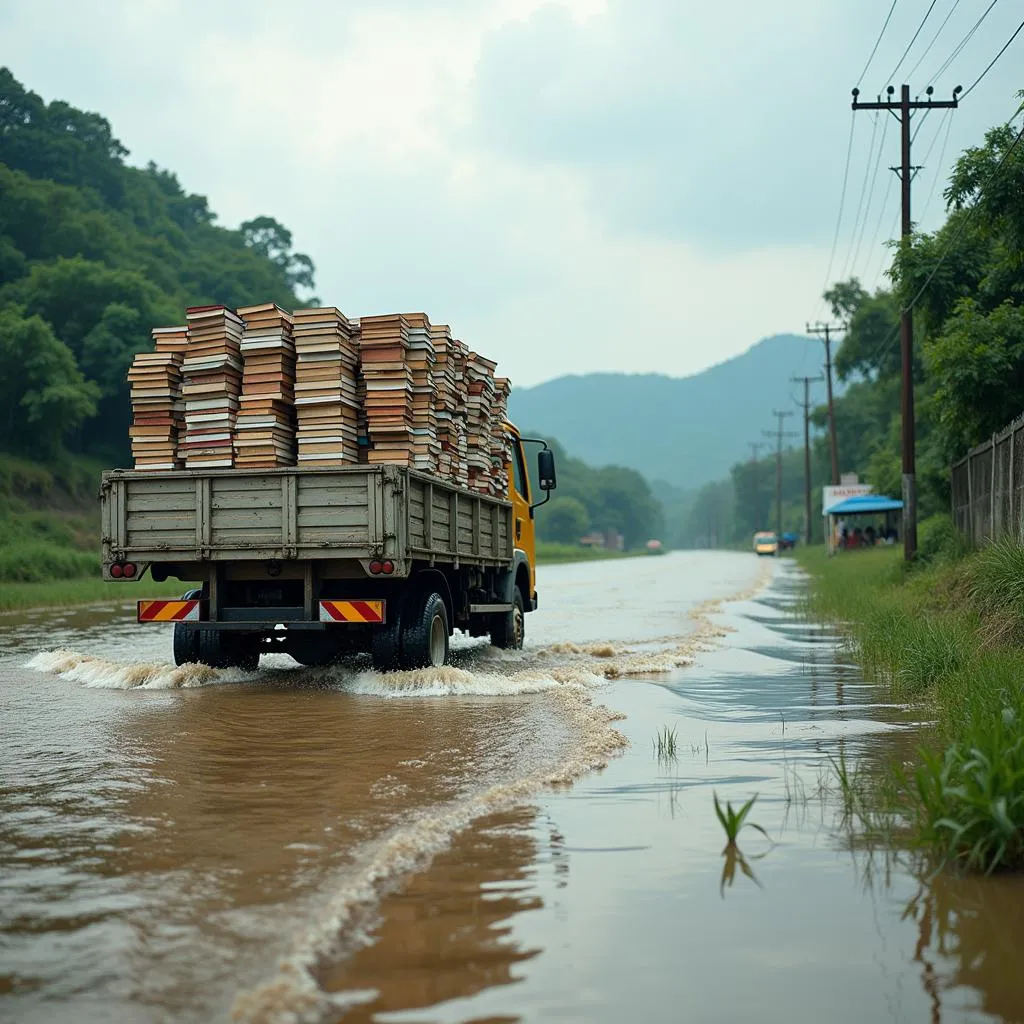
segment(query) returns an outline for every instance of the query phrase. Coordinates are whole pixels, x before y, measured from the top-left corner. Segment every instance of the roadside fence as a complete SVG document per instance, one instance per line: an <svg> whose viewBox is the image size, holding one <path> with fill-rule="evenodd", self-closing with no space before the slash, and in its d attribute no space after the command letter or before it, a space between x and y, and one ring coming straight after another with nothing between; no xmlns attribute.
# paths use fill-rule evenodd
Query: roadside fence
<svg viewBox="0 0 1024 1024"><path fill-rule="evenodd" d="M1024 414L1011 424L951 466L952 513L955 525L977 545L1009 535L1024 540Z"/></svg>

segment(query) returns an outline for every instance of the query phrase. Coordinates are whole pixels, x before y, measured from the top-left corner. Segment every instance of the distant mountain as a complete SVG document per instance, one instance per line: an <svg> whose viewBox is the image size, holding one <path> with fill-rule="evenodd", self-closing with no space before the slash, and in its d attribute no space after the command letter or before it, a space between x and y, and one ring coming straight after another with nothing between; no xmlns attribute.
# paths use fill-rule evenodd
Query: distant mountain
<svg viewBox="0 0 1024 1024"><path fill-rule="evenodd" d="M789 381L794 374L818 375L823 347L814 339L793 335L777 335L762 340L741 355L689 377L601 373L566 376L529 388L514 388L510 402L510 417L523 428L543 432L557 438L568 452L592 465L619 464L637 469L649 480L660 480L689 492L726 474L733 463L750 455L748 441L764 441L762 430L775 427L774 409L794 410L786 428L802 430L799 412L791 398L799 388ZM811 396L823 402L824 386L818 385Z"/></svg>

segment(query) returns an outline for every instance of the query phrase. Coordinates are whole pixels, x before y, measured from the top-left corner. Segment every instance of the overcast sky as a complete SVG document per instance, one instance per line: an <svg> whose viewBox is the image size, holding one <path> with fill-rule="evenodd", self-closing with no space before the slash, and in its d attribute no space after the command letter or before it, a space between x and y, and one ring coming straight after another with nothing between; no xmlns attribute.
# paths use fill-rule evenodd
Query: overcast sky
<svg viewBox="0 0 1024 1024"><path fill-rule="evenodd" d="M851 122L849 99L892 0L254 0L3 0L0 4L0 58L29 89L105 115L137 164L153 160L177 173L186 189L204 194L227 227L259 214L276 216L317 264L317 294L351 315L422 309L500 363L516 384L531 384L563 373L599 370L688 374L740 352L765 335L796 330L823 312L819 297L832 244ZM851 269L869 282L877 281L883 252L878 242L896 228L896 120L857 113L844 228L832 277ZM941 178L958 151L1013 111L1015 90L1024 87L1024 33L952 118L930 112L914 148L916 210L932 228L941 218ZM924 55L910 83L920 93L987 7L984 0L938 1L895 80L897 85ZM935 84L938 98L975 79L1021 22L1020 0L1003 0ZM900 0L861 89L881 91L932 0ZM873 191L872 129L883 157ZM862 190L873 202L853 235Z"/></svg>

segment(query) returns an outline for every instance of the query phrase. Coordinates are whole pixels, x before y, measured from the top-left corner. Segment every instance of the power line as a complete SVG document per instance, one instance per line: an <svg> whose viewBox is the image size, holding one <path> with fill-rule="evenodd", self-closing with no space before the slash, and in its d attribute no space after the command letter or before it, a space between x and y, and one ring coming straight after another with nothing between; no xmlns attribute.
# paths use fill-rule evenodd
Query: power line
<svg viewBox="0 0 1024 1024"><path fill-rule="evenodd" d="M855 217L850 238L851 247L847 254L840 277L842 280L846 280L852 254L852 245L855 241L858 229L860 225L864 202L872 167L871 162L874 155L874 146L877 133L879 115L876 113L874 119L866 164Z"/></svg>
<svg viewBox="0 0 1024 1024"><path fill-rule="evenodd" d="M961 0L954 0L954 3L934 36L919 58L917 62L908 74L907 78L912 79L942 33L948 23L960 4Z"/></svg>
<svg viewBox="0 0 1024 1024"><path fill-rule="evenodd" d="M975 34L988 15L995 6L998 0L991 0L990 4L939 69L931 78L928 84L932 85L949 67Z"/></svg>
<svg viewBox="0 0 1024 1024"><path fill-rule="evenodd" d="M883 224L890 200L897 190L891 185L884 198L879 214L873 237L868 249L868 253L874 251L879 244ZM876 287L881 275L887 251L883 248L880 264L875 273L871 275L872 287ZM889 235L890 239L894 235L900 211L897 209ZM865 275L865 283L870 279Z"/></svg>
<svg viewBox="0 0 1024 1024"><path fill-rule="evenodd" d="M851 274L855 274L857 267L866 229L870 218L875 189L884 151L884 145L888 127L890 123L888 117L884 122L882 137L880 142L863 218L860 228L860 232L857 238L851 265Z"/></svg>
<svg viewBox="0 0 1024 1024"><path fill-rule="evenodd" d="M952 236L948 240L939 258L921 287L901 313L909 313L913 310L959 238L977 209L989 185L993 182L1013 151L1024 137L1024 125L1020 130L984 184L979 190L974 203L966 209L965 215L961 220ZM871 358L871 362L875 362L891 345L898 335L898 330L894 330L879 346Z"/></svg>
<svg viewBox="0 0 1024 1024"><path fill-rule="evenodd" d="M855 112L851 114L850 132L848 141L839 208L831 250L824 281L820 291L822 305L824 303L823 295L831 282L831 275L838 246L842 220L847 192L853 145L856 117Z"/></svg>
<svg viewBox="0 0 1024 1024"><path fill-rule="evenodd" d="M937 3L937 0L932 0L918 28L914 34L893 71L886 81L886 85L892 82L910 51L924 27Z"/></svg>
<svg viewBox="0 0 1024 1024"><path fill-rule="evenodd" d="M872 50L857 82L857 87L860 86L876 54L882 39L888 27L898 0L893 0L893 2Z"/></svg>
<svg viewBox="0 0 1024 1024"><path fill-rule="evenodd" d="M994 66L1024 28L1024 21L1022 21L1010 38L985 69L978 77L964 92L961 97L963 100L980 83Z"/></svg>
<svg viewBox="0 0 1024 1024"><path fill-rule="evenodd" d="M946 152L952 127L952 111L947 111L945 115L946 122L943 142L937 162L931 188L927 195L923 212L919 223L924 224L937 188L939 178L942 172ZM940 121L939 129L923 160L926 166L934 145L942 131L943 126Z"/></svg>
<svg viewBox="0 0 1024 1024"><path fill-rule="evenodd" d="M1024 127L1022 127L1011 144L1007 149L982 188L979 191L974 203L967 210L966 215L962 218L955 231L947 243L934 267L907 307L907 312L912 311L959 238L979 205L986 189L994 180L1014 150L1024 137Z"/></svg>

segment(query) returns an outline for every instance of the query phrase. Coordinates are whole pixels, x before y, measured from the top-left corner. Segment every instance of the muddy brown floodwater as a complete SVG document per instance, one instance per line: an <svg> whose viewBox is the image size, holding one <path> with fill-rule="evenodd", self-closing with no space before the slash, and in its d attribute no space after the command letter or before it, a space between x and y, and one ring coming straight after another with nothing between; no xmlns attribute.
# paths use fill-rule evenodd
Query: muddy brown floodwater
<svg viewBox="0 0 1024 1024"><path fill-rule="evenodd" d="M528 649L513 654L462 641L456 667L379 676L363 661L316 672L270 658L252 675L169 666L167 629L137 627L128 607L0 618L0 1019L20 1022L307 1021L514 1021L1024 1021L1024 886L1019 879L961 880L914 871L912 859L880 850L851 852L824 780L830 754L878 765L914 739L915 713L883 703L843 657L831 632L801 620L795 607L804 587L792 564L727 553L684 554L541 569L542 610L530 617ZM743 860L724 858L713 794L736 804L758 794L751 817L771 835L743 834ZM676 732L676 756L658 759L651 740L665 726Z"/></svg>

